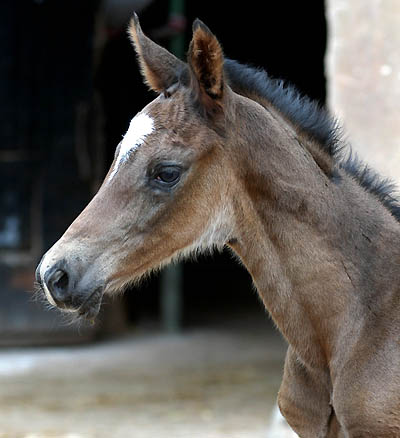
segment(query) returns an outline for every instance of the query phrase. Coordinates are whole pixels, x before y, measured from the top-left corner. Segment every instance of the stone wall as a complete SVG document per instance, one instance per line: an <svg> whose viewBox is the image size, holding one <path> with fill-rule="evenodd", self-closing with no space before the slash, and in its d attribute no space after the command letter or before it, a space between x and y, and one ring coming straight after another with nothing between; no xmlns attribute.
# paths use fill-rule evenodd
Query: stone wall
<svg viewBox="0 0 400 438"><path fill-rule="evenodd" d="M400 183L400 0L326 0L326 6L328 25L328 48L326 62L328 85L328 104L331 109L343 122L348 139L361 157L384 176L388 176Z"/></svg>

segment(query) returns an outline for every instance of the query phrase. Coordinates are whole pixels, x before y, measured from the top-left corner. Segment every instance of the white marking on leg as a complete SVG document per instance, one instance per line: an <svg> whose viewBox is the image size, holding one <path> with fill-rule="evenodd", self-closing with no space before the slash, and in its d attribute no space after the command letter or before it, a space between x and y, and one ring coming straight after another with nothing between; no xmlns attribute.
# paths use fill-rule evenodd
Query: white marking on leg
<svg viewBox="0 0 400 438"><path fill-rule="evenodd" d="M131 120L129 128L122 141L120 146L120 150L113 169L109 177L109 182L113 178L121 165L128 159L130 154L140 146L144 141L146 137L154 131L154 121L149 115L142 111Z"/></svg>

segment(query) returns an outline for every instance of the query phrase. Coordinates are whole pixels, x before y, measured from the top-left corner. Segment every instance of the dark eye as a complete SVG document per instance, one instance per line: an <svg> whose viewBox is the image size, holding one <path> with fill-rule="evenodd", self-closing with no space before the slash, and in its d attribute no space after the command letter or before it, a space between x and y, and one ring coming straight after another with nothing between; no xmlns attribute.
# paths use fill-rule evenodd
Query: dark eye
<svg viewBox="0 0 400 438"><path fill-rule="evenodd" d="M174 166L166 166L158 169L157 170L153 177L156 183L165 187L171 187L175 185L180 179L181 175L181 168Z"/></svg>

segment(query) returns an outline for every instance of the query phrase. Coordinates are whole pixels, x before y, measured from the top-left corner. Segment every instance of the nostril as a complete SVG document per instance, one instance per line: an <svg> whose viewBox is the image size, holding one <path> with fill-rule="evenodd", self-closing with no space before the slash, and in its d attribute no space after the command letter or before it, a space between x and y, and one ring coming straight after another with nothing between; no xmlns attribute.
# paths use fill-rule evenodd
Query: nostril
<svg viewBox="0 0 400 438"><path fill-rule="evenodd" d="M68 277L67 273L61 270L57 270L59 271L56 271L53 279L53 283L54 287L60 290L65 290L68 285Z"/></svg>
<svg viewBox="0 0 400 438"><path fill-rule="evenodd" d="M68 300L69 296L68 287L69 281L69 277L66 271L60 269L56 269L47 276L45 282L50 293L58 305L64 303Z"/></svg>

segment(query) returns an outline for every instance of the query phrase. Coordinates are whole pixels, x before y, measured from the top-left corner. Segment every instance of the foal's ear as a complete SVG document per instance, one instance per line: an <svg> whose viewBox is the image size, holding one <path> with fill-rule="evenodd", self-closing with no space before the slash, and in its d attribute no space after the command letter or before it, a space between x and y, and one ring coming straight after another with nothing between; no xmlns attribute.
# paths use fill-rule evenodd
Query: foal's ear
<svg viewBox="0 0 400 438"><path fill-rule="evenodd" d="M129 24L128 32L131 40L136 51L144 80L150 89L159 93L167 89L177 81L180 72L185 66L185 64L168 51L151 40L144 34L140 26L138 17L135 12Z"/></svg>
<svg viewBox="0 0 400 438"><path fill-rule="evenodd" d="M193 25L193 36L189 47L188 56L188 62L191 72L191 78L192 86L200 102L204 105L206 110L214 111L222 107L222 101L224 90L224 75L223 73L224 59L222 48L217 39L211 32L205 24L196 19Z"/></svg>

